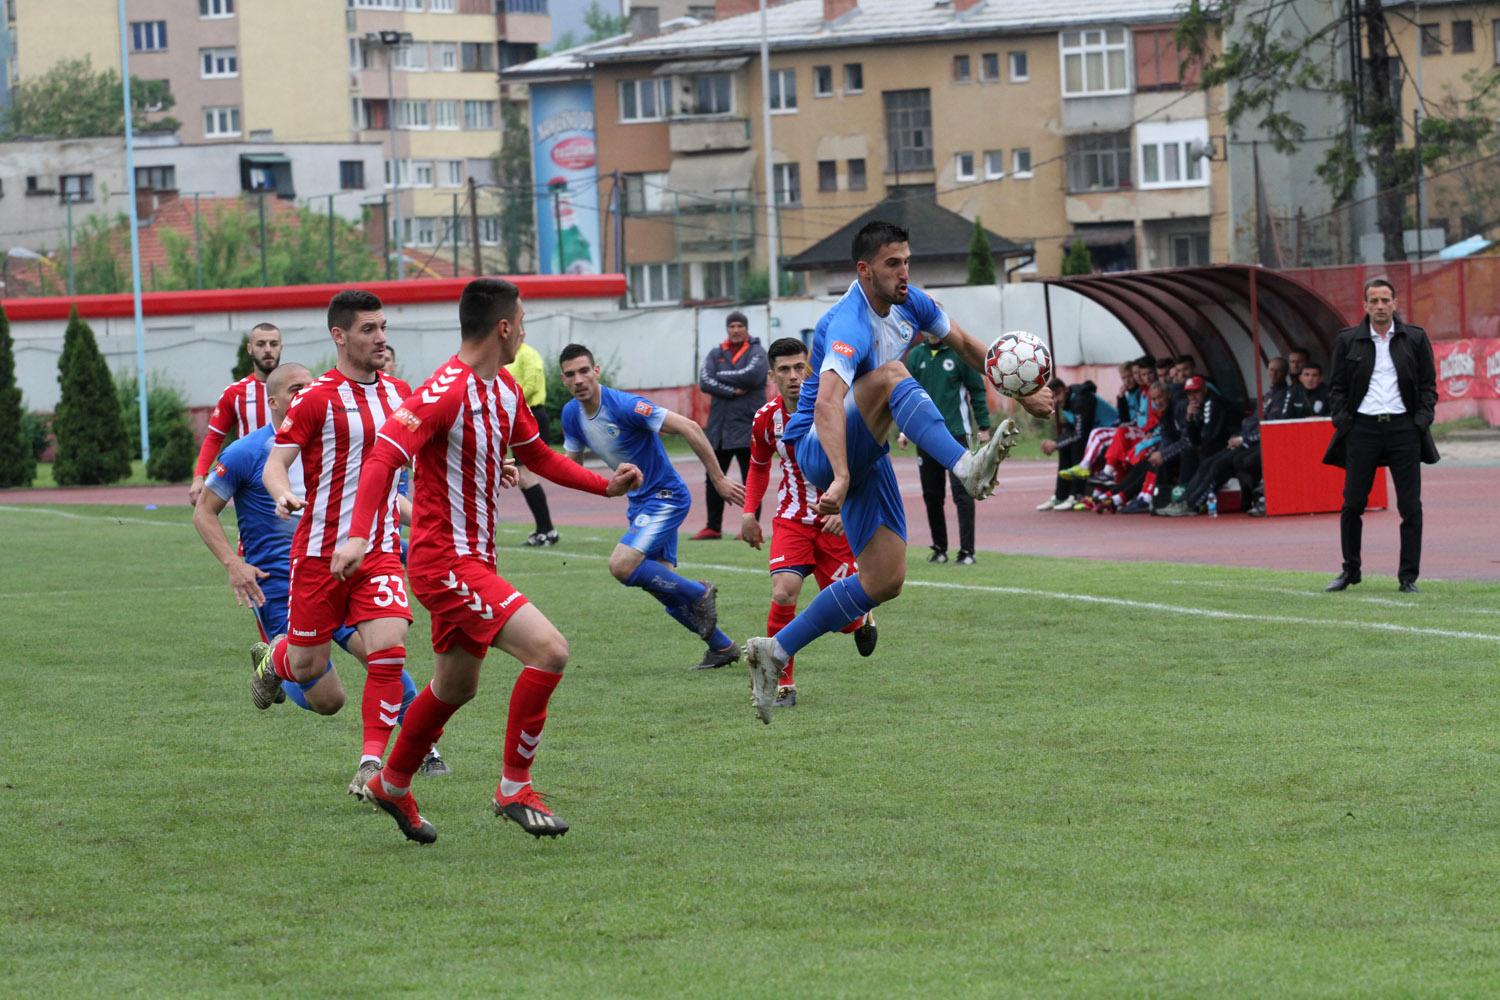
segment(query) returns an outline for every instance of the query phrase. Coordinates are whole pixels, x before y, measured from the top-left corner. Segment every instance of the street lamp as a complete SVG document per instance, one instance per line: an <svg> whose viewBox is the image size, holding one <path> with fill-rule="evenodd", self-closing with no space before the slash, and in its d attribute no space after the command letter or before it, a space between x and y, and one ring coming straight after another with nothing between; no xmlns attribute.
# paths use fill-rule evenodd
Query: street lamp
<svg viewBox="0 0 1500 1000"><path fill-rule="evenodd" d="M396 250L396 276L398 280L404 277L403 235L401 229L400 189L399 184L399 162L396 145L396 110L394 100L393 67L396 50L413 43L413 35L408 32L392 30L366 32L363 39L366 45L384 50L388 90L387 126L390 142L390 172L392 183L392 196Z"/></svg>

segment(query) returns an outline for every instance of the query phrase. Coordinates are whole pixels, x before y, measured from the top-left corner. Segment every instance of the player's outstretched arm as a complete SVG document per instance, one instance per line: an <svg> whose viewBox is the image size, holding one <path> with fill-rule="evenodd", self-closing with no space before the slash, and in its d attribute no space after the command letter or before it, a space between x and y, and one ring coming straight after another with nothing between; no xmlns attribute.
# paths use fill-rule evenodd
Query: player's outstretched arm
<svg viewBox="0 0 1500 1000"><path fill-rule="evenodd" d="M272 448L262 471L263 486L276 503L278 515L285 519L293 512L305 507L305 499L292 491L289 473L290 467L300 454L300 447L278 444Z"/></svg>
<svg viewBox="0 0 1500 1000"><path fill-rule="evenodd" d="M718 461L702 428L694 421L676 412L669 412L662 425L662 431L682 436L702 463L714 488L728 502L742 507L745 499L744 487L728 479L719 467Z"/></svg>
<svg viewBox="0 0 1500 1000"><path fill-rule="evenodd" d="M984 371L987 346L965 331L949 317L949 332L945 340L968 366L980 372ZM1052 415L1056 405L1049 387L1044 387L1029 396L1017 397L1017 402L1033 416L1044 417Z"/></svg>
<svg viewBox="0 0 1500 1000"><path fill-rule="evenodd" d="M205 490L194 510L193 519L194 527L210 551L226 569L231 589L239 606L259 608L265 604L265 598L258 581L269 577L268 573L245 562L238 554L224 532L219 517L227 502L211 490Z"/></svg>
<svg viewBox="0 0 1500 1000"><path fill-rule="evenodd" d="M763 534L758 520L757 513L769 484L770 472L770 459L762 454L762 446L759 439L752 439L752 452L745 485L745 497L740 537L754 549L760 549L763 541Z"/></svg>
<svg viewBox="0 0 1500 1000"><path fill-rule="evenodd" d="M534 439L512 449L519 461L534 473L559 485L600 496L608 496L611 481L582 466L577 459L571 461L538 440ZM576 454L570 452L570 457Z"/></svg>
<svg viewBox="0 0 1500 1000"><path fill-rule="evenodd" d="M838 372L828 369L820 375L817 399L814 410L814 423L819 443L828 459L833 476L829 487L820 495L816 510L825 515L839 512L849 489L849 477L844 409L849 387Z"/></svg>

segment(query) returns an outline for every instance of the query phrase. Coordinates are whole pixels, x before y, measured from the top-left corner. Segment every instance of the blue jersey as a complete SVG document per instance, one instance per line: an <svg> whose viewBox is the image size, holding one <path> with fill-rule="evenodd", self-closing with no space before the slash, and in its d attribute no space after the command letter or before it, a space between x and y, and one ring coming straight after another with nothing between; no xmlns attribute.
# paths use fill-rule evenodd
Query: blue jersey
<svg viewBox="0 0 1500 1000"><path fill-rule="evenodd" d="M565 404L561 413L565 449L570 452L592 451L613 469L624 463L635 464L644 476L641 485L627 495L631 501L665 493L679 495L685 499L691 495L667 455L658 434L669 412L641 397L601 386L599 409L589 418L576 398Z"/></svg>
<svg viewBox="0 0 1500 1000"><path fill-rule="evenodd" d="M819 379L824 371L834 371L851 387L855 379L889 362L902 360L913 340L924 331L945 338L950 328L948 317L924 291L911 285L906 303L892 306L886 316L880 316L870 305L857 279L845 294L818 322L813 339L810 360L812 375L802 384L797 411L785 425L782 440L793 446L812 428Z"/></svg>
<svg viewBox="0 0 1500 1000"><path fill-rule="evenodd" d="M226 502L233 502L245 562L271 575L261 587L277 590L285 587L289 578L291 541L298 522L297 515L287 519L278 518L275 502L263 486L262 470L275 441L276 426L266 425L233 443L220 454L205 482L205 487ZM301 462L298 458L289 470L292 492L300 496L304 493Z"/></svg>

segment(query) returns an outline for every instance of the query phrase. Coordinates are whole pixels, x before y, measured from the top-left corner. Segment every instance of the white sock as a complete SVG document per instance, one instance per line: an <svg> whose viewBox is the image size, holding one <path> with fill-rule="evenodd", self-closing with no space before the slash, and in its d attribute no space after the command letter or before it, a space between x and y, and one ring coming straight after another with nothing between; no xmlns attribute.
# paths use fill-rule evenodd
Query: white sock
<svg viewBox="0 0 1500 1000"><path fill-rule="evenodd" d="M784 666L786 662L790 659L790 654L787 652L778 639L772 636L773 646L773 657L778 664Z"/></svg>
<svg viewBox="0 0 1500 1000"><path fill-rule="evenodd" d="M951 472L961 480L965 478L969 474L972 469L975 453L965 451L960 457L952 469Z"/></svg>
<svg viewBox="0 0 1500 1000"><path fill-rule="evenodd" d="M518 794L520 790L530 784L530 781L518 782L502 777L500 788L503 797L510 797Z"/></svg>
<svg viewBox="0 0 1500 1000"><path fill-rule="evenodd" d="M409 793L409 786L398 786L392 785L389 781L384 778L383 773L380 777L381 783L386 793L395 797L400 797Z"/></svg>
<svg viewBox="0 0 1500 1000"><path fill-rule="evenodd" d="M381 760L378 756L367 754L363 754L360 759L360 764L362 765L368 761L372 761L378 764L382 764Z"/></svg>

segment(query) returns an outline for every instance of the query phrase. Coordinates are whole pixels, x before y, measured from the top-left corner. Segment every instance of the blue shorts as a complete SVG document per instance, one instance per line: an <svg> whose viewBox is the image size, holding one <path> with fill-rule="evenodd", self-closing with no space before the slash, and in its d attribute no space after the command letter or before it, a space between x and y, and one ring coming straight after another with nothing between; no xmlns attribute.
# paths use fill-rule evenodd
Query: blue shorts
<svg viewBox="0 0 1500 1000"><path fill-rule="evenodd" d="M637 501L632 501L627 509L629 528L619 542L644 554L646 558L677 565L677 531L686 518L690 508L690 499L670 491L662 491Z"/></svg>
<svg viewBox="0 0 1500 1000"><path fill-rule="evenodd" d="M841 509L845 533L853 553L858 556L882 525L906 541L905 505L888 455L889 445L874 439L850 393L847 397L845 435L847 464L850 471L850 487ZM795 445L795 460L805 476L821 491L828 489L834 475L813 427Z"/></svg>
<svg viewBox="0 0 1500 1000"><path fill-rule="evenodd" d="M265 598L265 604L258 608L252 607L252 611L262 635L262 640L268 642L287 631L288 604L289 598L288 581L282 580L279 587L268 587L262 584L262 592ZM339 646L347 651L349 638L353 636L356 630L352 626L344 625L334 632L333 639Z"/></svg>

